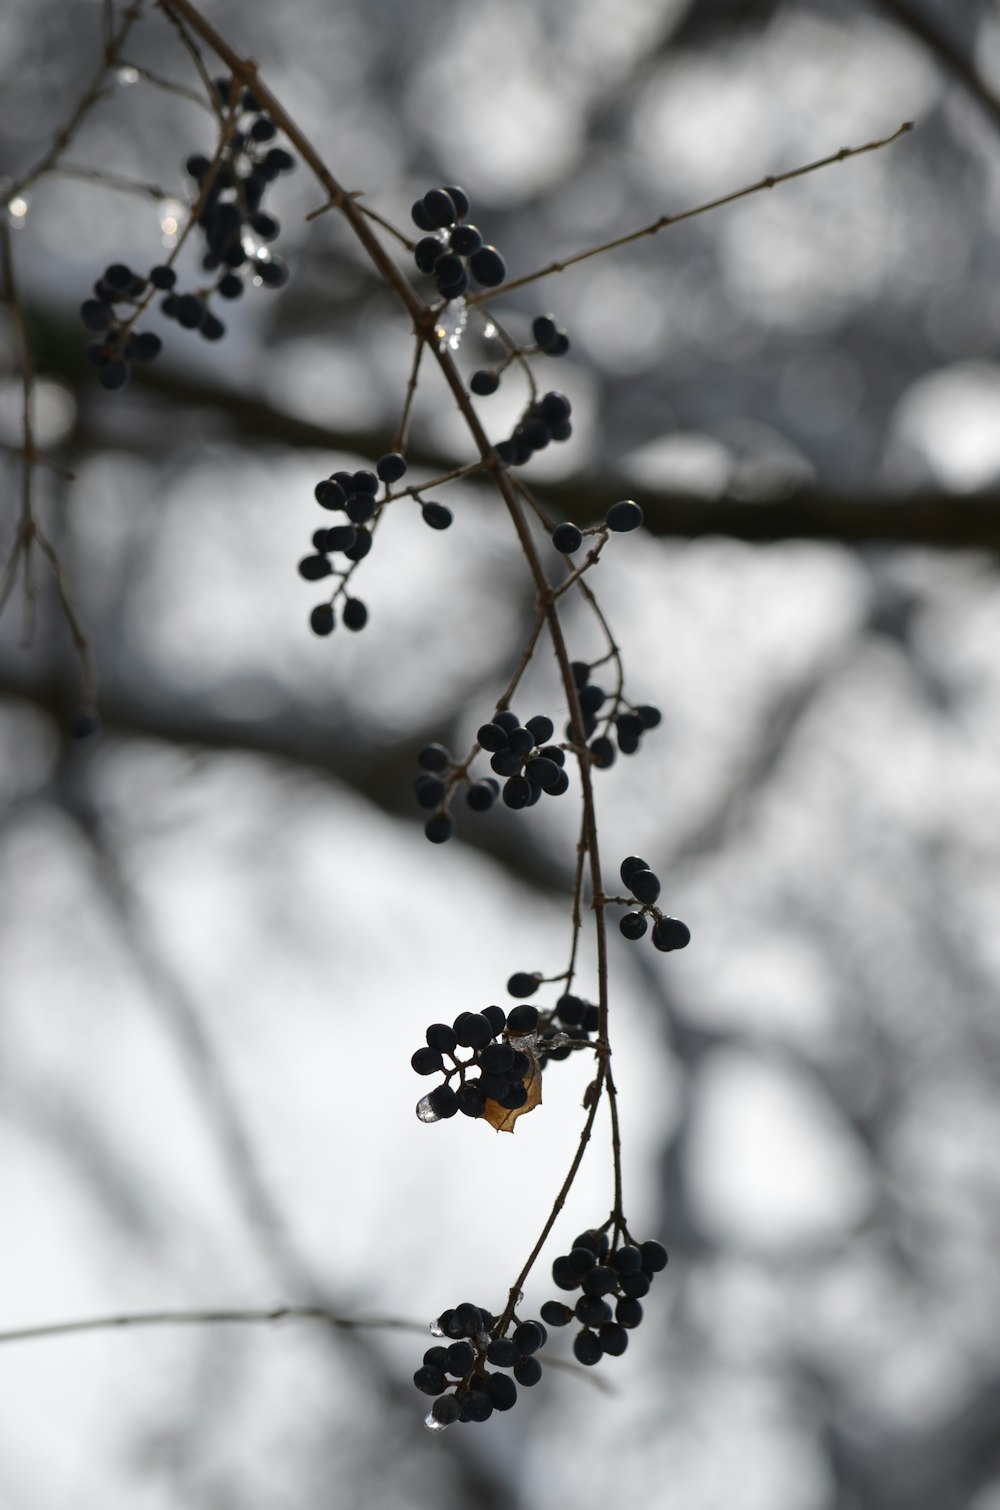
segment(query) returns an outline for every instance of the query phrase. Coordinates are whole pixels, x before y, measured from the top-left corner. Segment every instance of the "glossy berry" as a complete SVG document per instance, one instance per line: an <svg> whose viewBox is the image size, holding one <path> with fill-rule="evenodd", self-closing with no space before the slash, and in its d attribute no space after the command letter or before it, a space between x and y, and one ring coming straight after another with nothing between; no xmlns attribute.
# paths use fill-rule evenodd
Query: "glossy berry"
<svg viewBox="0 0 1000 1510"><path fill-rule="evenodd" d="M660 894L661 884L658 877L651 871L647 869L640 869L633 872L628 883L633 895L641 902L648 905L655 903Z"/></svg>
<svg viewBox="0 0 1000 1510"><path fill-rule="evenodd" d="M567 521L557 526L552 535L552 544L555 549L562 554L572 554L581 548L583 541L583 535L577 526Z"/></svg>
<svg viewBox="0 0 1000 1510"><path fill-rule="evenodd" d="M525 1387L532 1387L541 1380L543 1371L542 1366L536 1357L532 1355L524 1358L514 1366L513 1375L518 1385Z"/></svg>
<svg viewBox="0 0 1000 1510"><path fill-rule="evenodd" d="M620 919L619 928L623 937L631 941L635 941L643 937L648 927L648 922L645 916L636 912L628 912Z"/></svg>
<svg viewBox="0 0 1000 1510"><path fill-rule="evenodd" d="M469 270L476 282L485 287L497 287L503 283L506 277L506 265L503 258L494 246L484 244L469 257Z"/></svg>
<svg viewBox="0 0 1000 1510"><path fill-rule="evenodd" d="M620 1326L631 1329L640 1325L643 1318L643 1308L639 1300L623 1295L617 1302L615 1309L615 1318Z"/></svg>
<svg viewBox="0 0 1000 1510"><path fill-rule="evenodd" d="M445 189L432 189L423 196L422 204L425 215L432 228L446 227L453 224L457 218L456 205Z"/></svg>
<svg viewBox="0 0 1000 1510"><path fill-rule="evenodd" d="M397 452L391 452L383 455L376 464L376 472L379 479L386 484L391 484L401 479L407 470L407 464L403 455Z"/></svg>
<svg viewBox="0 0 1000 1510"><path fill-rule="evenodd" d="M538 1351L544 1344L546 1337L544 1329L536 1321L526 1321L516 1328L513 1334L513 1341L523 1355L528 1356Z"/></svg>
<svg viewBox="0 0 1000 1510"><path fill-rule="evenodd" d="M154 287L167 291L175 286L177 279L176 271L170 266L160 263L152 268L149 275L149 280Z"/></svg>
<svg viewBox="0 0 1000 1510"><path fill-rule="evenodd" d="M628 1334L622 1325L611 1322L601 1325L598 1335L603 1354L613 1356L620 1356L626 1351L628 1344Z"/></svg>
<svg viewBox="0 0 1000 1510"><path fill-rule="evenodd" d="M542 1306L540 1313L542 1318L548 1325L558 1327L565 1326L572 1321L574 1314L572 1309L560 1302L554 1300L545 1302Z"/></svg>
<svg viewBox="0 0 1000 1510"><path fill-rule="evenodd" d="M418 754L417 763L424 770L431 772L440 772L446 770L451 764L451 757L449 752L442 744L435 743L424 747Z"/></svg>
<svg viewBox="0 0 1000 1510"><path fill-rule="evenodd" d="M589 747L595 765L602 770L613 766L616 756L615 748L610 739L605 736L599 736L592 741Z"/></svg>
<svg viewBox="0 0 1000 1510"><path fill-rule="evenodd" d="M507 1023L507 1030L515 1036L528 1034L534 1032L538 1024L539 1016L538 1008L526 1003L522 1003L516 1007L508 1014Z"/></svg>
<svg viewBox="0 0 1000 1510"><path fill-rule="evenodd" d="M437 1049L430 1046L426 1046L417 1050L411 1057L411 1066L417 1074L424 1075L435 1073L443 1068L443 1062L441 1052Z"/></svg>
<svg viewBox="0 0 1000 1510"><path fill-rule="evenodd" d="M642 1267L649 1273L659 1272L666 1268L668 1261L668 1254L665 1248L658 1242L654 1240L648 1240L641 1245L642 1261Z"/></svg>
<svg viewBox="0 0 1000 1510"><path fill-rule="evenodd" d="M424 832L429 841L436 844L446 842L452 835L454 831L454 822L448 813L438 813L429 818L425 824Z"/></svg>
<svg viewBox="0 0 1000 1510"><path fill-rule="evenodd" d="M587 1366L592 1366L598 1363L602 1355L602 1349L601 1344L596 1334L588 1330L583 1330L574 1338L573 1351L578 1362Z"/></svg>
<svg viewBox="0 0 1000 1510"><path fill-rule="evenodd" d="M648 870L649 866L646 861L637 856L628 856L620 865L620 876L623 883L626 887L630 887L631 878L634 873L641 870Z"/></svg>
<svg viewBox="0 0 1000 1510"><path fill-rule="evenodd" d="M455 227L449 238L449 242L452 252L464 256L468 256L477 251L483 244L483 238L478 228L470 224L464 224Z"/></svg>
<svg viewBox="0 0 1000 1510"><path fill-rule="evenodd" d="M470 383L470 390L478 396L487 396L496 392L500 385L500 378L495 372L485 369L480 369L473 374Z"/></svg>
<svg viewBox="0 0 1000 1510"><path fill-rule="evenodd" d="M436 502L426 502L421 505L422 516L425 523L430 527L437 530L444 530L450 527L453 517L451 510L444 505Z"/></svg>
<svg viewBox="0 0 1000 1510"><path fill-rule="evenodd" d="M622 500L612 505L608 511L605 522L608 529L615 532L626 532L631 531L641 526L643 519L642 511L638 504L631 500Z"/></svg>
<svg viewBox="0 0 1000 1510"><path fill-rule="evenodd" d="M445 191L451 200L454 207L456 216L460 219L467 215L470 209L470 201L468 195L459 185L445 185Z"/></svg>
<svg viewBox="0 0 1000 1510"><path fill-rule="evenodd" d="M686 947L690 940L690 930L681 920L671 917L663 917L654 924L652 932L652 940L655 947L664 952L668 952Z"/></svg>
<svg viewBox="0 0 1000 1510"><path fill-rule="evenodd" d="M528 998L536 994L542 979L540 973L520 971L513 974L507 982L507 990L510 995L518 999Z"/></svg>

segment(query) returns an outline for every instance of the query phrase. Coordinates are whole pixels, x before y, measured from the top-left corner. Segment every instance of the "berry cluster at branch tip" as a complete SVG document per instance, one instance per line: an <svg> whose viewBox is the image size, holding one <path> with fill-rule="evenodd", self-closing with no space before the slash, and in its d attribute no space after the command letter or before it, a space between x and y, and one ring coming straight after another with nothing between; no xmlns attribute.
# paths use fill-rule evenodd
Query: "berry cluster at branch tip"
<svg viewBox="0 0 1000 1510"><path fill-rule="evenodd" d="M641 905L640 910L626 912L619 922L620 933L628 940L635 941L643 937L648 930L648 916L653 917L652 940L655 947L662 952L669 952L686 947L690 940L690 929L679 919L666 915L655 905L660 895L661 883L644 860L636 856L629 856L621 863L620 874L623 883L629 890L633 898Z"/></svg>
<svg viewBox="0 0 1000 1510"><path fill-rule="evenodd" d="M486 243L478 228L465 219L470 210L470 202L464 190L456 185L430 190L413 204L411 214L415 225L426 234L415 244L414 257L418 270L433 276L439 294L446 301L462 297L469 288L470 280L485 288L497 288L505 281L507 273L504 259L495 246Z"/></svg>
<svg viewBox="0 0 1000 1510"><path fill-rule="evenodd" d="M552 720L541 713L522 723L511 709L500 709L476 733L480 749L489 754L493 776L475 777L470 774L471 758L459 764L442 744L427 745L417 756L421 771L413 784L418 805L432 814L425 822L425 833L430 842L443 843L453 835L455 826L449 808L455 788L460 782L466 785L466 803L473 812L487 812L500 797L506 806L516 811L535 805L543 795L561 796L569 789L569 777L565 767L565 751L552 742L554 731Z"/></svg>
<svg viewBox="0 0 1000 1510"><path fill-rule="evenodd" d="M666 1267L669 1255L660 1243L650 1240L637 1245L629 1241L613 1248L606 1232L592 1229L578 1235L569 1253L556 1257L552 1266L553 1282L564 1292L582 1291L573 1305L555 1299L541 1306L541 1318L551 1326L562 1327L576 1321L582 1326L573 1339L573 1354L579 1363L592 1367L604 1356L621 1356L628 1346L628 1333L643 1321L642 1299L647 1295L655 1275Z"/></svg>
<svg viewBox="0 0 1000 1510"><path fill-rule="evenodd" d="M522 1003L508 1013L494 1004L479 1012L461 1012L451 1025L434 1022L425 1032L426 1043L411 1056L411 1066L419 1075L444 1074L442 1082L418 1101L416 1111L419 1120L428 1123L450 1118L459 1112L473 1119L486 1115L489 1103L510 1112L524 1106L529 1096L525 1082L537 1066L535 1046L540 1013L536 1007Z"/></svg>
<svg viewBox="0 0 1000 1510"><path fill-rule="evenodd" d="M443 1312L431 1326L432 1335L442 1340L425 1351L421 1367L414 1372L413 1381L420 1392L436 1398L424 1422L431 1431L440 1431L455 1422L484 1422L495 1412L510 1410L517 1401L518 1387L533 1387L542 1378L542 1367L536 1356L548 1339L547 1329L540 1320L515 1321L509 1337L499 1318L468 1301Z"/></svg>
<svg viewBox="0 0 1000 1510"><path fill-rule="evenodd" d="M631 755L637 753L643 732L657 728L663 716L658 708L651 704L632 705L627 703L620 693L611 701L611 707L599 717L609 700L604 688L590 679L595 668L587 662L573 661L571 667L580 708L584 737L590 741L588 748L594 764L599 769L607 769L615 763L616 753ZM568 740L573 738L572 722L568 722L565 732ZM610 737L612 727L615 732L617 747Z"/></svg>
<svg viewBox="0 0 1000 1510"><path fill-rule="evenodd" d="M87 346L86 355L104 389L115 390L126 386L133 364L153 361L163 348L161 338L153 332L134 330L134 324L157 290L165 295L158 306L165 317L213 342L223 337L226 326L209 305L213 295L231 302L244 292L244 277L237 269L248 270L255 284L278 288L288 281L288 267L265 246L279 235L279 222L261 207L268 183L295 168L296 160L285 148L272 144L277 133L275 125L249 89L233 94L233 80L221 77L212 82L219 105L229 112L230 131L225 135L214 160L197 153L187 158L186 171L197 186L198 223L206 243L200 266L207 272L219 272L214 283L181 293L173 262L155 264L144 277L122 261L108 266L79 310L85 328L101 338Z"/></svg>

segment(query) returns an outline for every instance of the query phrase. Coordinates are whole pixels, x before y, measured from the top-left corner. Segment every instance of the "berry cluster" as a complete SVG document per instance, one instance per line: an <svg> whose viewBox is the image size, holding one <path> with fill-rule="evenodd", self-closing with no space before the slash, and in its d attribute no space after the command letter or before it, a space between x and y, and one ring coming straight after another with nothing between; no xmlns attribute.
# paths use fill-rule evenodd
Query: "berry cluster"
<svg viewBox="0 0 1000 1510"><path fill-rule="evenodd" d="M465 220L471 207L468 196L459 186L431 189L412 206L412 219L419 229L428 233L419 240L414 250L414 258L419 271L433 275L438 291L445 301L461 297L469 287L470 278L481 286L492 288L500 286L506 278L506 263L496 247L485 242L479 229Z"/></svg>
<svg viewBox="0 0 1000 1510"><path fill-rule="evenodd" d="M597 1006L573 994L565 993L560 996L551 1010L542 1014L537 1039L539 1069L544 1069L550 1060L566 1060L576 1049L586 1047L592 1034L599 1030L599 1010ZM510 995L521 999L534 995L543 979L538 973L517 972L508 981L507 988Z"/></svg>
<svg viewBox="0 0 1000 1510"><path fill-rule="evenodd" d="M573 1353L580 1364L592 1366L605 1355L620 1356L628 1346L628 1331L640 1325L643 1315L641 1300L648 1292L655 1274L667 1267L668 1254L659 1242L649 1240L637 1246L629 1242L612 1250L607 1233L590 1229L577 1237L569 1253L557 1257L552 1264L552 1278L559 1289L569 1292L579 1289L582 1293L573 1306L557 1300L548 1301L541 1307L541 1316L549 1325L560 1327L578 1320L582 1325L573 1342Z"/></svg>
<svg viewBox="0 0 1000 1510"><path fill-rule="evenodd" d="M93 287L93 296L80 304L80 316L86 330L102 338L86 346L87 361L96 368L100 384L109 391L124 387L130 375L130 365L134 362L144 363L154 360L162 349L161 338L154 332L137 332L131 327L152 280L136 273L126 263L115 263L108 266Z"/></svg>
<svg viewBox="0 0 1000 1510"><path fill-rule="evenodd" d="M542 1378L542 1367L535 1355L547 1342L547 1330L541 1321L527 1320L516 1324L511 1336L493 1335L498 1329L498 1321L490 1312L467 1301L443 1312L431 1329L435 1336L454 1340L429 1347L413 1377L415 1386L424 1394L436 1397L425 1423L431 1430L440 1430L454 1422L485 1422L494 1412L510 1410L517 1401L517 1386L532 1387ZM513 1377L501 1371L512 1370Z"/></svg>
<svg viewBox="0 0 1000 1510"><path fill-rule="evenodd" d="M544 715L536 715L522 724L512 710L499 710L491 721L480 727L477 736L478 745L489 754L494 777L473 778L468 775L468 762L459 765L443 745L431 744L417 755L421 771L413 784L418 805L432 814L425 823L425 835L434 843L444 842L454 834L454 822L447 808L451 791L459 779L467 781L466 802L474 812L486 812L501 796L505 805L516 811L536 804L543 795L562 796L570 787L563 748L551 743L554 731L553 721ZM496 777L504 778L502 787Z"/></svg>
<svg viewBox="0 0 1000 1510"><path fill-rule="evenodd" d="M221 104L236 114L236 128L227 140L216 165L200 153L189 157L185 167L200 189L207 178L209 186L202 196L198 222L207 243L201 266L207 271L226 268L217 290L225 298L240 297L242 282L232 271L252 262L254 275L266 286L281 287L288 279L287 266L260 244L273 241L281 231L278 221L261 207L267 186L282 173L293 171L296 159L283 147L269 145L277 135L276 127L250 90L241 90L234 96L232 79L220 78L213 83Z"/></svg>
<svg viewBox="0 0 1000 1510"><path fill-rule="evenodd" d="M530 1097L525 1082L537 1063L533 1051L540 1012L533 1006L521 1003L508 1014L500 1007L492 1004L481 1013L462 1011L452 1024L434 1023L425 1031L426 1044L411 1056L411 1066L420 1076L443 1072L444 1080L418 1102L416 1110L420 1121L431 1122L449 1118L460 1112L472 1118L483 1117L490 1102L508 1111L523 1107ZM470 1050L466 1058L459 1057L459 1047ZM445 1059L451 1060L451 1068L445 1068ZM457 1090L450 1082L457 1078Z"/></svg>
<svg viewBox="0 0 1000 1510"><path fill-rule="evenodd" d="M543 449L553 441L559 442L567 440L572 432L570 420L571 402L562 392L551 390L532 403L524 413L508 439L500 441L495 448L497 456L506 464L516 466L525 465L536 451Z"/></svg>
<svg viewBox="0 0 1000 1510"><path fill-rule="evenodd" d="M569 350L570 342L567 332L557 324L553 316L547 314L535 317L532 327L532 333L539 352L550 357L561 357Z"/></svg>
<svg viewBox="0 0 1000 1510"><path fill-rule="evenodd" d="M644 860L636 856L629 856L621 863L620 872L622 882L641 906L641 910L628 912L620 919L619 930L626 939L637 940L644 936L648 927L647 913L653 917L652 942L657 949L666 952L686 947L690 940L690 929L679 919L665 915L655 906L661 890L660 880L650 869Z"/></svg>
<svg viewBox="0 0 1000 1510"><path fill-rule="evenodd" d="M187 158L186 171L199 187L199 225L207 243L201 267L221 273L212 287L186 293L177 291L177 271L168 263L156 264L145 278L123 263L111 264L94 286L93 297L82 303L79 314L87 330L102 337L88 346L86 354L102 386L112 391L127 384L131 363L153 361L163 347L158 334L133 330L134 321L148 303L153 289L165 293L159 310L185 329L196 330L208 341L220 340L226 325L208 306L213 293L228 301L241 297L245 283L236 270L251 262L254 280L264 286L279 287L288 282L288 266L259 243L271 242L281 230L278 221L261 207L267 184L295 167L295 159L284 147L267 145L276 136L276 127L249 90L242 90L234 102L236 126L215 163L200 153ZM222 105L229 106L234 81L221 77L212 83Z"/></svg>
<svg viewBox="0 0 1000 1510"><path fill-rule="evenodd" d="M618 751L625 755L636 754L643 733L658 726L662 716L660 710L653 705L623 706L620 695L615 701L615 712L605 718L603 732L594 736L600 722L598 715L607 701L607 694L601 686L591 680L592 666L586 662L574 661L571 667L580 705L584 735L590 741L589 748L595 765L602 769L610 768L616 758L616 748L610 737L610 727L614 724ZM566 737L573 738L572 724L566 724Z"/></svg>

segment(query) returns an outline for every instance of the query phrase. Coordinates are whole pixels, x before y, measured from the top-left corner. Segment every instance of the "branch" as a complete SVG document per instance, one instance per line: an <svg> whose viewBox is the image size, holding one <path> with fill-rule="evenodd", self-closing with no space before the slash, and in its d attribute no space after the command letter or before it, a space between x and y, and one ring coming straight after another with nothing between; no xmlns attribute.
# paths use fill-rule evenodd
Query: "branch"
<svg viewBox="0 0 1000 1510"><path fill-rule="evenodd" d="M1000 97L977 70L972 60L963 53L936 21L910 6L906 0L872 0L875 8L881 10L900 27L907 31L932 53L945 71L952 73L981 107L995 128L1000 129Z"/></svg>
<svg viewBox="0 0 1000 1510"><path fill-rule="evenodd" d="M180 1326L220 1324L267 1324L296 1319L319 1320L341 1330L371 1329L396 1330L426 1334L426 1324L395 1317L344 1317L322 1306L308 1305L283 1305L266 1309L217 1309L137 1312L51 1323L0 1331L0 1344L49 1338L91 1332L161 1326Z"/></svg>

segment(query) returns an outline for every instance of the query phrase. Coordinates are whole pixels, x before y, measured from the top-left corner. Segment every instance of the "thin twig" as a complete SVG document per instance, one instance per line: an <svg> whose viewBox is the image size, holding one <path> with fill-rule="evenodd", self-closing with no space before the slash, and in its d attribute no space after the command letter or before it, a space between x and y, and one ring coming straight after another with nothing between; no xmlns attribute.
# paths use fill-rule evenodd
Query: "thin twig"
<svg viewBox="0 0 1000 1510"><path fill-rule="evenodd" d="M237 1308L138 1312L71 1320L0 1331L0 1344L93 1332L167 1326L199 1326L219 1324L271 1324L287 1320L318 1320L340 1330L376 1329L413 1332L426 1335L426 1324L398 1317L345 1317L319 1305L283 1305L265 1309Z"/></svg>
<svg viewBox="0 0 1000 1510"><path fill-rule="evenodd" d="M555 261L540 269L507 282L497 289L489 289L467 297L468 305L482 305L489 301L610 251L656 233L665 228L710 212L755 194L866 153L874 152L888 146L913 129L913 122L904 122L891 135L854 148L843 148L823 158L780 174L770 175L755 183L674 215L664 215L646 226L566 258Z"/></svg>

